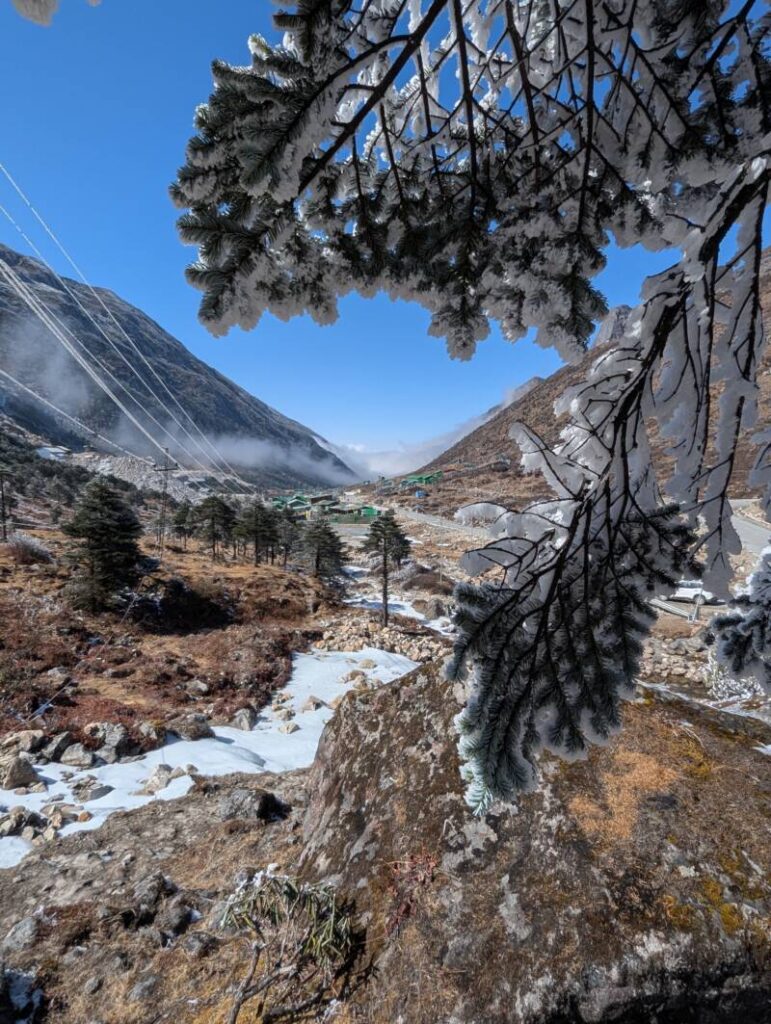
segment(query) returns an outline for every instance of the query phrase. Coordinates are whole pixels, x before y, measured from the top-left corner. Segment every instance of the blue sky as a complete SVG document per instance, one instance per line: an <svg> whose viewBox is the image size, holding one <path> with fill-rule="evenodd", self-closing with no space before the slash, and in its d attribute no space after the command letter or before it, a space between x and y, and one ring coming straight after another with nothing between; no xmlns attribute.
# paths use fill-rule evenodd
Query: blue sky
<svg viewBox="0 0 771 1024"><path fill-rule="evenodd" d="M9 0L0 0L0 93L3 97L0 157L67 246L92 283L109 287L148 313L200 357L262 399L336 442L385 450L441 434L498 402L505 392L537 374L546 376L560 365L557 356L526 341L512 346L494 332L468 364L449 360L442 341L427 336L428 315L418 307L379 298L344 300L337 324L321 329L305 318L283 324L267 316L251 334L235 330L224 339L212 339L196 320L198 294L185 283L182 272L195 253L179 243L167 187L183 157L195 106L210 95L210 61L215 57L246 64L248 34L270 32L268 0L107 0L94 9L83 0L64 0L51 28L41 28L18 17ZM635 302L643 276L673 262L671 256L614 251L600 282L611 304ZM6 183L0 180L0 200L32 230L35 226ZM70 270L39 231L34 239L60 273ZM23 250L23 241L0 217L0 241Z"/></svg>

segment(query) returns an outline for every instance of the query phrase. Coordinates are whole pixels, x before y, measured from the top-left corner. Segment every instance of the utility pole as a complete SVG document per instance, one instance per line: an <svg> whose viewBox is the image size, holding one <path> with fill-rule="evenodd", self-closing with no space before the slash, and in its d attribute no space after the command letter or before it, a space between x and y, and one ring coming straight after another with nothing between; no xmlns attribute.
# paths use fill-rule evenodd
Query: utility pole
<svg viewBox="0 0 771 1024"><path fill-rule="evenodd" d="M8 510L6 501L5 482L8 476L7 470L4 466L0 465L0 536L3 542L7 542L7 526Z"/></svg>
<svg viewBox="0 0 771 1024"><path fill-rule="evenodd" d="M163 447L164 457L162 466L156 466L157 471L161 473L163 482L158 532L157 547L159 555L159 561L163 560L165 542L166 522L168 490L168 475L174 468L174 464L169 465L168 448Z"/></svg>

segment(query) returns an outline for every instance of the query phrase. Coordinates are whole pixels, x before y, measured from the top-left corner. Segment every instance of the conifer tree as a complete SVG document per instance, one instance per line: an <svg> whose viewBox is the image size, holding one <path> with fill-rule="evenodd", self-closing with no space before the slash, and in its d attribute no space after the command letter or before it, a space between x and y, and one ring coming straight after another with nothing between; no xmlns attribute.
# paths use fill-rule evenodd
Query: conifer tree
<svg viewBox="0 0 771 1024"><path fill-rule="evenodd" d="M329 580L340 575L343 569L345 556L345 548L339 536L330 525L322 520L314 520L303 531L301 542L303 557L315 577Z"/></svg>
<svg viewBox="0 0 771 1024"><path fill-rule="evenodd" d="M95 613L109 606L118 590L131 585L137 580L140 555L138 543L142 530L137 516L120 492L102 478L96 477L84 489L76 504L72 518L63 531L78 542L70 555L77 568L72 588L74 603Z"/></svg>
<svg viewBox="0 0 771 1024"><path fill-rule="evenodd" d="M194 512L191 503L187 501L182 501L175 511L173 519L173 528L175 535L183 541L183 545L185 550L187 549L187 541L194 528Z"/></svg>
<svg viewBox="0 0 771 1024"><path fill-rule="evenodd" d="M218 551L222 545L228 543L233 535L236 518L235 510L219 495L210 495L194 509L195 523L195 532L204 542L205 546L210 550L212 561L216 559Z"/></svg>
<svg viewBox="0 0 771 1024"><path fill-rule="evenodd" d="M377 556L382 588L382 614L383 624L387 627L389 619L388 606L389 576L392 569L399 566L409 555L412 546L396 520L394 511L390 509L371 523L368 535L363 545L364 550Z"/></svg>
<svg viewBox="0 0 771 1024"><path fill-rule="evenodd" d="M301 526L289 508L283 508L276 517L277 546L282 556L282 566L286 568L290 554L297 548L301 540L302 532Z"/></svg>
<svg viewBox="0 0 771 1024"><path fill-rule="evenodd" d="M12 505L12 498L10 490L10 476L6 467L0 463L0 538L3 542L7 541L8 533L8 522Z"/></svg>
<svg viewBox="0 0 771 1024"><path fill-rule="evenodd" d="M252 545L255 565L259 564L262 557L271 558L278 541L278 535L275 511L260 501L255 501L242 509L238 517L236 528L239 538Z"/></svg>

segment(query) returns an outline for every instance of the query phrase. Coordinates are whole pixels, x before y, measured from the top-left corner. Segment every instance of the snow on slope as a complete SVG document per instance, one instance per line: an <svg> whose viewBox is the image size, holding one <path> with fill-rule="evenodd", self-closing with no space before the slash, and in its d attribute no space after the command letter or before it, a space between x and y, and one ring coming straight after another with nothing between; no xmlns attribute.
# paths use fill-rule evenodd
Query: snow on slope
<svg viewBox="0 0 771 1024"><path fill-rule="evenodd" d="M291 679L281 692L289 696L283 706L294 709L298 731L288 734L279 731L283 723L269 706L263 710L253 731L245 731L228 727L216 727L214 738L193 741L173 740L162 747L134 760L82 771L73 771L60 764L50 764L38 770L39 777L48 784L47 792L20 796L9 790L0 790L0 805L8 807L21 806L36 811L53 802L80 803L92 816L88 822L75 822L60 829L60 835L97 828L114 812L142 806L154 799L168 800L184 795L193 783L188 774L176 779L154 797L138 793L158 765L164 764L172 768L194 765L199 774L211 776L240 772L285 772L312 764L324 726L334 713L329 704L351 688L351 682L342 680L353 669L360 669L371 682L384 684L396 680L418 666L406 657L371 648L356 652L320 652L296 655ZM13 867L33 846L18 837L0 838L0 868ZM95 777L99 783L114 787L112 792L96 800L78 802L73 795L73 786L87 777ZM312 696L326 703L316 710L301 711L302 705ZM374 661L374 667L362 668L361 662Z"/></svg>

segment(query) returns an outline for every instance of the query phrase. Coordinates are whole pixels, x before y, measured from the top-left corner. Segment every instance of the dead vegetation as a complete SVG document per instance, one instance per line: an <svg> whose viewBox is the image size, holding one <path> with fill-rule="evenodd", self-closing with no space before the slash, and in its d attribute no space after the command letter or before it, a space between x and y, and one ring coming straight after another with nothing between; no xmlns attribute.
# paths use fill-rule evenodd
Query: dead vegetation
<svg viewBox="0 0 771 1024"><path fill-rule="evenodd" d="M53 557L50 563L19 564L10 546L0 545L0 735L34 724L49 731L78 730L92 721L122 722L129 729L141 719L163 719L174 713L202 710L224 721L247 704L257 711L290 676L292 653L304 649L321 634L314 621L337 604L316 580L272 565L251 566L225 560L212 564L207 555L194 550L169 552L162 567L149 569L124 611L96 615L73 611L65 598L69 572L64 556L68 545L62 534L49 530L45 539ZM145 552L153 554L150 541Z"/></svg>

